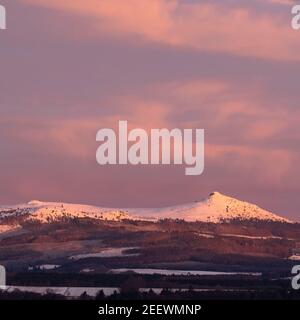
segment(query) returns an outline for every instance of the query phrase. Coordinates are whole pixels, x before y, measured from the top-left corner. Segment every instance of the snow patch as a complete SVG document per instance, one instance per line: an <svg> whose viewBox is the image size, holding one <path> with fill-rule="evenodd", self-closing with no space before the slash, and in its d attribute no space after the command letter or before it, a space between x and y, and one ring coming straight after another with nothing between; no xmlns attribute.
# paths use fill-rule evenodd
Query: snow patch
<svg viewBox="0 0 300 320"><path fill-rule="evenodd" d="M236 272L225 272L209 271L205 271L191 270L193 271L185 270L179 270L157 269L131 269L123 268L121 269L112 269L108 272L117 274L120 273L133 272L138 274L149 275L159 274L160 275L180 275L184 276L211 275L215 276L219 275L246 275L257 276L261 276L261 273Z"/></svg>
<svg viewBox="0 0 300 320"><path fill-rule="evenodd" d="M98 253L91 253L75 255L74 255L68 258L72 260L78 260L88 258L103 258L118 257L122 257L137 256L140 254L126 254L125 252L126 250L139 249L136 247L131 247L125 248L127 247L123 248L107 248L104 250Z"/></svg>
<svg viewBox="0 0 300 320"><path fill-rule="evenodd" d="M300 255L293 255L288 258L289 260L300 261Z"/></svg>

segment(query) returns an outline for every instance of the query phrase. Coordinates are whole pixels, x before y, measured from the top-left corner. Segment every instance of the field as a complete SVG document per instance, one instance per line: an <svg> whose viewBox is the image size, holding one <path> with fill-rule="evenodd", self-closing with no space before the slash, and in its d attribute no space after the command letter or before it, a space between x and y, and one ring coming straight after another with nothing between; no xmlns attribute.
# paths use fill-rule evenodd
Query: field
<svg viewBox="0 0 300 320"><path fill-rule="evenodd" d="M8 275L7 284L11 286L28 287L44 287L30 291L49 292L49 287L53 287L52 292L62 292L65 287L93 288L93 298L98 291L105 290L111 294L116 290L120 293L122 288L131 287L135 290L142 288L145 292L151 288L156 290L155 294L161 294L161 290L171 289L175 292L193 289L196 296L212 297L241 297L251 295L273 298L291 295L291 268L297 263L290 258L298 251L300 240L299 225L256 221L223 223L219 224L163 220L158 222L126 221L98 221L90 219L68 219L49 224L43 224L25 221L20 232L3 233L0 242L0 263L6 267ZM74 299L89 289L78 289L76 294L70 294ZM53 289L60 286L60 290Z"/></svg>

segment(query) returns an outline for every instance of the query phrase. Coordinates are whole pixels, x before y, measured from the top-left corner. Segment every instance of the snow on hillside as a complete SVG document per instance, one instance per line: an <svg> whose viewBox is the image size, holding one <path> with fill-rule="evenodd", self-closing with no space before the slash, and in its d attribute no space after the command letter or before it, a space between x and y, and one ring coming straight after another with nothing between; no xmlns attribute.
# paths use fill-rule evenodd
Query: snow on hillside
<svg viewBox="0 0 300 320"><path fill-rule="evenodd" d="M289 223L289 220L274 214L255 205L226 196L218 192L213 192L206 200L201 201L188 204L170 207L155 209L135 209L130 212L145 218L154 219L172 218L175 219L183 219L187 221L197 221L217 223L223 221L229 221L234 219L247 220L255 219L260 220L267 220L285 222Z"/></svg>
<svg viewBox="0 0 300 320"><path fill-rule="evenodd" d="M28 202L30 203L9 207L0 207L0 222L2 218L22 217L26 219L35 220L44 223L55 221L66 218L90 218L102 220L108 220L117 221L125 219L133 219L126 212L120 209L111 209L92 206L84 205L63 203L47 202L43 202L35 200Z"/></svg>
<svg viewBox="0 0 300 320"><path fill-rule="evenodd" d="M0 233L5 233L17 230L18 227L14 226L15 225L0 224Z"/></svg>
<svg viewBox="0 0 300 320"><path fill-rule="evenodd" d="M248 220L252 219L285 222L290 222L290 221L258 207L258 206L223 195L215 191L205 200L188 204L164 208L152 209L116 209L74 204L43 202L35 200L23 205L8 207L0 206L0 233L4 231L8 231L8 227L4 225L8 218L21 217L26 220L32 220L44 223L56 221L65 218L90 218L94 219L118 221L126 219L137 220L149 220L156 221L160 219L182 219L188 221L197 221L219 223L217 222L228 221L235 219Z"/></svg>

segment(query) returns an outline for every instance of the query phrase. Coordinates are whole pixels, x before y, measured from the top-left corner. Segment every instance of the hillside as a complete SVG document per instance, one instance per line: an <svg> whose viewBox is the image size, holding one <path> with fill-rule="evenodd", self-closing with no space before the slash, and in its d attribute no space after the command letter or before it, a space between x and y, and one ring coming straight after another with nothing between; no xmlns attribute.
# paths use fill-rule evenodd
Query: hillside
<svg viewBox="0 0 300 320"><path fill-rule="evenodd" d="M190 222L208 222L215 223L235 221L250 221L252 220L291 223L288 219L278 216L255 205L226 196L218 192L214 192L205 200L182 205L163 208L149 209L142 208L138 209L127 209L99 207L86 205L49 202L43 202L35 200L24 204L13 206L4 206L0 207L0 233L10 231L19 228L20 223L26 221L34 221L42 223L49 223L67 219L84 218L109 221L136 220L152 221L153 222L163 219L178 219Z"/></svg>

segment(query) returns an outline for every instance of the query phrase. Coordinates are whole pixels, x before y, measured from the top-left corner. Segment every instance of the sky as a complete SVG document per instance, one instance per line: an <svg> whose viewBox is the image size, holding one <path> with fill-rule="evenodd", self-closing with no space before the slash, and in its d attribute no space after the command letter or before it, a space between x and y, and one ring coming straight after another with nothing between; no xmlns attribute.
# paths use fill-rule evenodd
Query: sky
<svg viewBox="0 0 300 320"><path fill-rule="evenodd" d="M256 204L276 213L300 221L300 168L300 94L299 85L300 63L300 32L291 28L291 8L295 1L283 0L255 0L247 1L225 0L108 0L0 0L7 10L7 30L0 32L0 204L16 204L32 200L73 202L115 207L154 207L184 203L204 199L214 190ZM116 127L119 120L127 120L131 128L198 128L205 129L205 170L201 176L186 176L182 166L99 166L96 161L96 151L99 144L95 139L98 129Z"/></svg>

